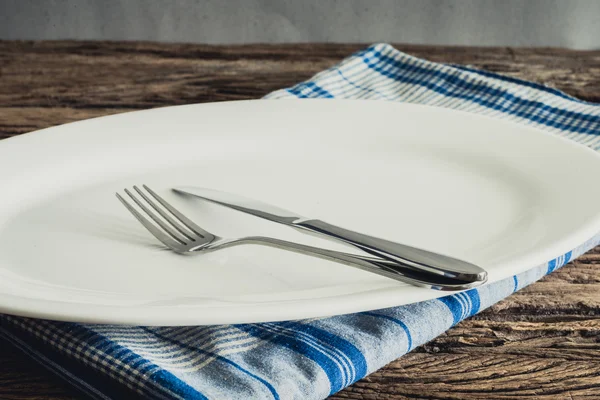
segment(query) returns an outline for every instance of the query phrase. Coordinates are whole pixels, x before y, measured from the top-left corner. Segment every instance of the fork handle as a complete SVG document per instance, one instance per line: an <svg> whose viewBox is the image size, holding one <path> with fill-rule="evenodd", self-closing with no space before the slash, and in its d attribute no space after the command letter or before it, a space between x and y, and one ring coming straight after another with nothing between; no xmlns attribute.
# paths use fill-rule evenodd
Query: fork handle
<svg viewBox="0 0 600 400"><path fill-rule="evenodd" d="M467 282L421 271L408 267L398 262L373 257L356 255L302 244L269 237L257 236L252 236L235 239L222 239L203 247L199 251L212 251L240 245L249 244L267 246L320 258L357 268L415 286L444 291L453 291L469 289L482 285L486 281Z"/></svg>
<svg viewBox="0 0 600 400"><path fill-rule="evenodd" d="M425 272L463 281L474 282L479 282L487 280L487 272L481 268L471 263L447 256L402 244L371 236L336 226L320 220L313 219L299 221L293 224L295 227L342 242L349 244L375 256L394 261L414 270Z"/></svg>

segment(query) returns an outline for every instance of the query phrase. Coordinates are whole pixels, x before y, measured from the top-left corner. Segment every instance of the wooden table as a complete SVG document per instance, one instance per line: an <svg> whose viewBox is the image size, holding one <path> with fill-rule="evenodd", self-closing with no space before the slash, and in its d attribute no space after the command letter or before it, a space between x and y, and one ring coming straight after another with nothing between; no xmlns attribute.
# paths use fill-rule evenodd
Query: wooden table
<svg viewBox="0 0 600 400"><path fill-rule="evenodd" d="M135 43L75 42L0 42L0 134L3 138L66 122L115 113L160 106L215 101L258 98L276 89L292 85L336 63L364 45L284 45L218 46ZM600 247L576 261L476 316L461 323L443 335L334 396L335 399L386 399L419 398L454 399L510 399L514 398L561 399L600 398L600 265ZM600 51L589 52L552 49L433 47L397 45L405 52L434 61L466 64L554 86L582 99L600 102ZM4 342L0 342L0 399L75 399L78 394Z"/></svg>

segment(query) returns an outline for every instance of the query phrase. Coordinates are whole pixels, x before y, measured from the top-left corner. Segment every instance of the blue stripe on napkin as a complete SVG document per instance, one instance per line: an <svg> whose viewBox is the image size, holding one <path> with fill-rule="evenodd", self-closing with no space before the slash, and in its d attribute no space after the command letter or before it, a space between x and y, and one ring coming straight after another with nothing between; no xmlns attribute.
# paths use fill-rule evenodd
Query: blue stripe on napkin
<svg viewBox="0 0 600 400"><path fill-rule="evenodd" d="M111 394L98 386L98 376L147 399L219 399L223 398L320 399L338 391L442 333L460 321L486 308L559 268L600 243L599 234L562 256L515 276L490 285L430 301L368 312L302 321L201 327L133 327L71 324L0 315L0 329L19 339L18 345L42 363L98 398L110 398ZM574 140L600 151L600 106L573 98L557 90L542 85L471 68L433 63L404 54L385 44L378 44L359 52L308 81L270 94L269 99L318 98L378 99L432 105L502 118L537 127Z"/></svg>

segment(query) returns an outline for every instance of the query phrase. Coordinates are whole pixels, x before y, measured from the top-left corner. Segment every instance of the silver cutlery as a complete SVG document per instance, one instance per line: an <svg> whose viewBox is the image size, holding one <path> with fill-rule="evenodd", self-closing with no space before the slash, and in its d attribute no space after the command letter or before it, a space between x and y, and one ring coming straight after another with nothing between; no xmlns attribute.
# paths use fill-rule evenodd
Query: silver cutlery
<svg viewBox="0 0 600 400"><path fill-rule="evenodd" d="M345 253L301 244L263 236L251 236L239 238L222 238L205 230L193 222L147 186L143 185L144 191L137 186L133 186L133 192L127 189L123 190L131 200L133 204L118 193L115 194L123 204L144 227L157 239L170 249L180 254L199 254L238 245L247 244L263 245L277 248L317 257L355 267L413 285L432 289L453 291L467 289L481 285L483 281L469 282L428 273L410 268L391 260Z"/></svg>
<svg viewBox="0 0 600 400"><path fill-rule="evenodd" d="M471 263L441 254L371 236L333 225L324 221L302 217L293 212L256 200L233 194L199 187L180 187L172 189L178 193L195 196L205 200L265 219L298 229L303 232L317 235L358 248L376 257L390 260L417 271L430 273L467 282L483 282L487 280L487 271Z"/></svg>

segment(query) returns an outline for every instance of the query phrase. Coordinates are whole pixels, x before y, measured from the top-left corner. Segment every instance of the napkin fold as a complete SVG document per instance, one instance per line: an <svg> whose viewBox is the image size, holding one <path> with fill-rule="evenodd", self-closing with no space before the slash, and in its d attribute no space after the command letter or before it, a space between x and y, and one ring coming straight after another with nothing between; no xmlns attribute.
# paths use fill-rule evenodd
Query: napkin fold
<svg viewBox="0 0 600 400"><path fill-rule="evenodd" d="M404 306L333 317L273 323L185 327L154 327L99 325L58 322L5 315L0 315L0 335L91 397L101 399L130 398L135 395L150 399L322 399L340 390L440 334L462 320L484 309L560 267L600 243L600 233L563 255L542 265L534 265L526 272L490 285L437 299ZM463 66L433 63L407 55L386 44L376 44L351 56L339 64L293 87L277 91L265 97L269 99L305 98L336 98L384 100L433 105L502 118L537 127L574 140L596 150L600 150L600 105L581 101L549 87Z"/></svg>

